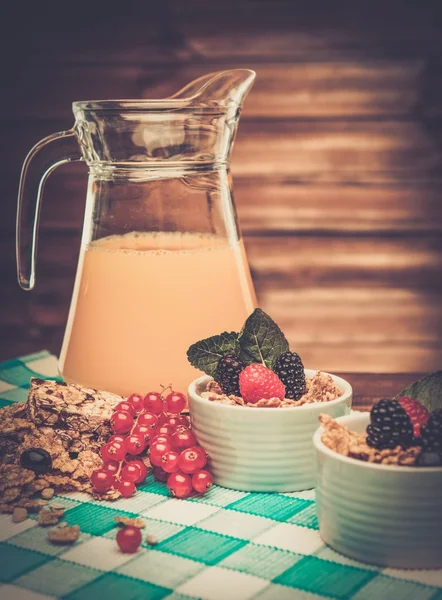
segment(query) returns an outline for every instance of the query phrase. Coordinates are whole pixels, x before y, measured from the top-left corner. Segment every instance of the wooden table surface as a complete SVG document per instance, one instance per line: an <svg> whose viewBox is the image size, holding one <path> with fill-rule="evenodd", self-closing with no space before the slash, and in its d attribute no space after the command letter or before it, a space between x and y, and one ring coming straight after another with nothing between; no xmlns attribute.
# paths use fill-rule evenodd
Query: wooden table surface
<svg viewBox="0 0 442 600"><path fill-rule="evenodd" d="M340 373L339 375L349 382L353 388L353 409L362 411L369 410L374 403L381 398L392 398L398 394L401 390L422 377L423 373L395 374Z"/></svg>

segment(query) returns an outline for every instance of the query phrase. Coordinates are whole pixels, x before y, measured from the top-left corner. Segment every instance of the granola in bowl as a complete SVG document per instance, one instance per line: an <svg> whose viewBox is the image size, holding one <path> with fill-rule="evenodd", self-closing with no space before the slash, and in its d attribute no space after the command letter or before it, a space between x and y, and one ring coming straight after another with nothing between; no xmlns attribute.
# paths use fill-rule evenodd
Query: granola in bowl
<svg viewBox="0 0 442 600"><path fill-rule="evenodd" d="M421 452L421 447L416 445L405 449L398 445L391 448L378 449L368 445L366 432L360 433L351 430L345 425L337 421L327 414L320 415L320 421L324 430L321 437L322 442L329 448L340 455L366 462L388 465L405 466L415 466L418 458Z"/></svg>
<svg viewBox="0 0 442 600"><path fill-rule="evenodd" d="M425 377L399 393L395 398L382 398L372 406L370 413L366 413L368 423L364 430L352 431L344 423L335 421L327 414L320 415L323 431L321 438L324 445L341 455L370 463L385 465L427 467L442 467L442 372L436 372Z"/></svg>
<svg viewBox="0 0 442 600"><path fill-rule="evenodd" d="M206 390L201 393L201 396L212 402L236 406L245 406L251 408L293 408L313 403L325 403L339 398L343 393L330 375L317 371L312 377L306 376L305 381L305 391L299 399L285 398L281 399L277 397L269 398L262 398L254 403L248 403L239 395L224 393L219 383L214 380L209 381L206 386Z"/></svg>
<svg viewBox="0 0 442 600"><path fill-rule="evenodd" d="M214 403L235 406L244 406L252 408L292 408L314 403L322 403L339 399L345 392L338 385L335 377L320 371L306 373L300 354L290 350L288 342L278 325L264 312L258 308L246 320L240 332L225 332L199 341L191 345L187 352L189 362L211 378L205 389L199 391L202 397Z"/></svg>

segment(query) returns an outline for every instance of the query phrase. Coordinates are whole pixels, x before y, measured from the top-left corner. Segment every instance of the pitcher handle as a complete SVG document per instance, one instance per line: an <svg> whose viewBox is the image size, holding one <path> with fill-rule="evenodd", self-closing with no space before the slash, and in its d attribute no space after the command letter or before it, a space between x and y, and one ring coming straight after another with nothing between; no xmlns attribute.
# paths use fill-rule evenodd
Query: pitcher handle
<svg viewBox="0 0 442 600"><path fill-rule="evenodd" d="M73 129L56 133L45 138L36 144L27 155L22 168L19 187L16 227L16 248L17 274L19 285L25 290L33 289L35 282L35 266L38 235L38 229L42 196L45 183L48 176L59 165L82 158L77 136Z"/></svg>

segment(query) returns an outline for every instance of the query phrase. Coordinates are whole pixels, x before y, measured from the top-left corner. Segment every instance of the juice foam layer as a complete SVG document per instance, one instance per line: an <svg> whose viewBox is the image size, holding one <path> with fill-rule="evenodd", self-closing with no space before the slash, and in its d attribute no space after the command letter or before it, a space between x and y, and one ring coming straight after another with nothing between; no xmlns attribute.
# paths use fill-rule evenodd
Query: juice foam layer
<svg viewBox="0 0 442 600"><path fill-rule="evenodd" d="M210 252L228 247L232 245L227 239L210 234L183 232L130 232L125 234L108 236L94 241L89 244L88 250L101 250L114 252L135 253L147 253L157 255L173 253ZM238 240L235 245L239 244Z"/></svg>

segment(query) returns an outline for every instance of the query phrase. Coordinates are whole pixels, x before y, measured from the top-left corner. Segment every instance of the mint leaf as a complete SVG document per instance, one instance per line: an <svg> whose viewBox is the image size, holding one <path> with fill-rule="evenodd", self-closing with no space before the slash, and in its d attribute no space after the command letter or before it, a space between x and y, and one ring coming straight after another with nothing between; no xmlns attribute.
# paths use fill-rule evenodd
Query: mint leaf
<svg viewBox="0 0 442 600"><path fill-rule="evenodd" d="M191 365L211 376L215 377L217 366L220 359L227 354L239 355L239 349L238 334L235 332L223 332L223 333L201 340L190 346L187 352L187 357Z"/></svg>
<svg viewBox="0 0 442 600"><path fill-rule="evenodd" d="M442 371L436 371L411 384L411 385L400 392L396 397L405 396L410 396L416 399L427 408L431 413L441 408L442 408Z"/></svg>
<svg viewBox="0 0 442 600"><path fill-rule="evenodd" d="M272 369L275 362L279 355L289 349L289 345L284 335L279 327L265 312L260 309L256 309L247 319L239 335L240 351L239 358L248 364L255 362L259 362Z"/></svg>

